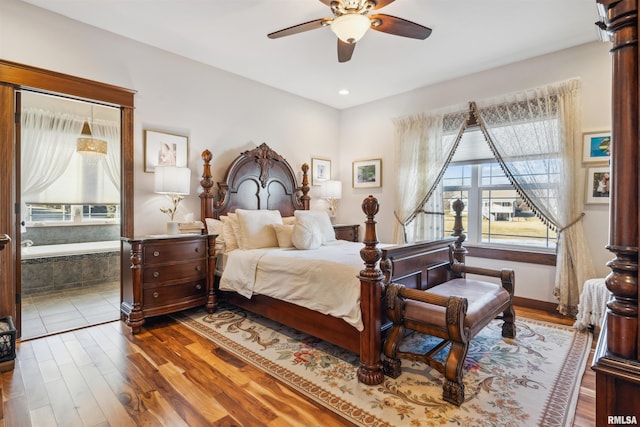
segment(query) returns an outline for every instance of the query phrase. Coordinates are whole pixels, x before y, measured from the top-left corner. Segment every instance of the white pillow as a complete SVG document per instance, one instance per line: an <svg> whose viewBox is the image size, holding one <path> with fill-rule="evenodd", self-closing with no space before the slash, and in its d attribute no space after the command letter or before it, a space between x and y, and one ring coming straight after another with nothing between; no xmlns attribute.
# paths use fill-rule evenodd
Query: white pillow
<svg viewBox="0 0 640 427"><path fill-rule="evenodd" d="M292 233L294 228L294 224L271 224L275 231L279 248L290 248L294 247L292 240Z"/></svg>
<svg viewBox="0 0 640 427"><path fill-rule="evenodd" d="M297 221L293 228L291 239L294 246L298 249L316 249L320 247L322 243L322 239L320 231L317 224L312 221Z"/></svg>
<svg viewBox="0 0 640 427"><path fill-rule="evenodd" d="M222 237L222 229L223 225L221 220L210 218L205 218L206 229L207 229L208 234L217 234L219 239L223 238Z"/></svg>
<svg viewBox="0 0 640 427"><path fill-rule="evenodd" d="M336 240L334 229L328 214L326 211L312 210L296 210L294 213L297 223L304 222L312 222L316 225L321 237L321 245Z"/></svg>
<svg viewBox="0 0 640 427"><path fill-rule="evenodd" d="M295 216L289 216L285 217L282 217L283 224L290 225L291 225L295 224L296 220Z"/></svg>
<svg viewBox="0 0 640 427"><path fill-rule="evenodd" d="M223 224L222 229L222 233L223 239L225 246L225 251L231 251L238 248L238 244L235 235L233 223L234 221L237 225L237 218L235 213L229 213L228 215L219 217L221 218Z"/></svg>
<svg viewBox="0 0 640 427"><path fill-rule="evenodd" d="M224 238L223 231L223 223L221 220L210 218L205 218L206 228L208 234L217 234L215 248L217 252L224 252L225 248Z"/></svg>
<svg viewBox="0 0 640 427"><path fill-rule="evenodd" d="M238 240L239 247L244 250L261 248L278 247L278 242L275 231L271 224L282 224L282 218L280 212L276 210L252 210L236 209L236 213L241 236Z"/></svg>

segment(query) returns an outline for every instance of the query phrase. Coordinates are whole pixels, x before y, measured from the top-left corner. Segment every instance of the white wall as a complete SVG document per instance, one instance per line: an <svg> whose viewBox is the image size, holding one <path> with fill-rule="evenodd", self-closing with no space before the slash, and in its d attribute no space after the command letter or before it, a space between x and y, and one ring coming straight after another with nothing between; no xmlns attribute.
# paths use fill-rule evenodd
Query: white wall
<svg viewBox="0 0 640 427"><path fill-rule="evenodd" d="M135 160L135 219L134 224L136 235L163 232L166 218L158 210L167 203L163 197L152 193L153 175L143 172L143 130L151 129L189 136L189 165L192 169L192 189L198 189L202 165L199 153L208 148L214 155L213 172L215 181L222 180L227 164L241 152L265 142L284 155L295 168L315 157L332 159L333 179L343 180L343 198L339 204L339 223L362 223L361 200L369 194L377 196L382 205L377 221L380 240L391 242L395 183L393 145L393 118L530 88L575 77L583 79L583 127L584 131L610 129L610 110L611 66L607 44L593 43L431 86L340 112L322 105L59 16L16 0L3 0L0 15L0 58L95 80L136 90L134 124ZM609 270L603 265L613 256L603 248L607 243L608 210L606 206L586 206L584 223L596 268L603 277ZM552 302L553 268L513 263L518 278L516 295ZM351 168L353 159L383 158L383 186L379 189L351 189ZM199 200L195 193L186 199L185 208L199 216Z"/></svg>
<svg viewBox="0 0 640 427"><path fill-rule="evenodd" d="M341 116L340 137L341 151L339 175L344 184L343 197L339 205L339 221L347 223L363 221L359 202L369 193L377 197L381 204L380 212L377 216L379 241L391 241L393 236L393 209L396 179L394 168L394 127L391 119L455 105L465 105L471 101L523 90L580 76L582 83L582 128L586 131L610 129L610 112L611 64L608 50L610 46L604 43L591 43L585 45L427 87L343 111ZM608 207L600 205L586 205L584 223L594 264L599 274L603 276L608 272L605 264L613 255L604 249L608 236ZM523 297L554 302L552 287L555 272L555 268L513 263L517 278L516 294ZM382 189L351 189L351 175L352 161L364 158L383 158ZM499 266L506 267L508 263L499 262ZM496 263L490 260L487 265ZM587 175L583 169L580 174Z"/></svg>
<svg viewBox="0 0 640 427"><path fill-rule="evenodd" d="M66 18L15 0L3 0L0 15L0 58L136 90L134 121L134 179L135 183L134 206L135 215L134 228L137 235L164 232L167 217L158 210L169 202L165 197L153 193L153 174L143 172L143 130L148 129L189 136L188 166L192 169L192 194L186 199L180 212L192 211L199 219L200 205L198 196L202 170L201 152L208 148L213 154L213 174L216 181L222 180L227 166L239 154L264 142L286 157L296 172L304 162L310 163L311 157L339 158L339 111L334 109L243 78Z"/></svg>

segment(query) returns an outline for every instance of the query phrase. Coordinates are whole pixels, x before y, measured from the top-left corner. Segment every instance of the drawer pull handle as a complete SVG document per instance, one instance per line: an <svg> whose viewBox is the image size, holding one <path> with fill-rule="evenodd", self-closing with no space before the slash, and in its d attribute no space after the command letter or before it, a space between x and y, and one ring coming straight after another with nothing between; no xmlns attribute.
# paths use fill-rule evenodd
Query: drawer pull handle
<svg viewBox="0 0 640 427"><path fill-rule="evenodd" d="M159 277L160 273L159 275L159 272L155 271L153 274L154 279L155 278Z"/></svg>
<svg viewBox="0 0 640 427"><path fill-rule="evenodd" d="M202 285L200 284L198 284L195 286L197 290L201 290L202 289Z"/></svg>
<svg viewBox="0 0 640 427"><path fill-rule="evenodd" d="M199 252L199 247L196 247L195 250L196 253Z"/></svg>
<svg viewBox="0 0 640 427"><path fill-rule="evenodd" d="M153 295L154 298L158 298L159 297L159 293L158 292L154 292Z"/></svg>
<svg viewBox="0 0 640 427"><path fill-rule="evenodd" d="M154 256L156 257L160 255L160 252L158 251L154 251L153 256Z"/></svg>
<svg viewBox="0 0 640 427"><path fill-rule="evenodd" d="M200 272L202 270L201 265L200 267L199 265L195 267L196 271Z"/></svg>

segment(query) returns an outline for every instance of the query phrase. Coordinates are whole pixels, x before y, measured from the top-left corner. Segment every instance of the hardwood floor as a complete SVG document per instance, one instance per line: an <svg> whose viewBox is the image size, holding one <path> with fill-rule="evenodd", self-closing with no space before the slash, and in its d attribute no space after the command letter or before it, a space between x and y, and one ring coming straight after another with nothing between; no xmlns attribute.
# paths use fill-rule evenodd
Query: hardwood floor
<svg viewBox="0 0 640 427"><path fill-rule="evenodd" d="M143 333L133 336L123 322L113 322L65 333L19 343L15 369L2 374L0 426L212 426L347 426L351 424L274 380L268 375L219 348L213 347L211 342L167 317L158 317L147 323ZM595 426L595 378L589 362L583 379L574 426ZM570 320L530 310L518 309L518 315L543 320L571 324Z"/></svg>

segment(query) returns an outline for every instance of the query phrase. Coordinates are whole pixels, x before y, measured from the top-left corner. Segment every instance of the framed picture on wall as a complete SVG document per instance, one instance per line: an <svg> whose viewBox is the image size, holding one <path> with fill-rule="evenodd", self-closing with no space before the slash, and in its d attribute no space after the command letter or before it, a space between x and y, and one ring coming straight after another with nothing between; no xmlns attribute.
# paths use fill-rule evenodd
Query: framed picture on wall
<svg viewBox="0 0 640 427"><path fill-rule="evenodd" d="M601 167L593 167L587 168L587 175L586 190L587 192L585 202L588 204L605 204L609 203L610 197L610 181L611 175L609 166L605 166Z"/></svg>
<svg viewBox="0 0 640 427"><path fill-rule="evenodd" d="M611 138L611 131L602 131L600 132L591 132L583 134L583 162L588 163L594 163L599 162L603 163L608 162L610 158Z"/></svg>
<svg viewBox="0 0 640 427"><path fill-rule="evenodd" d="M370 159L364 160L354 161L352 165L352 184L353 188L367 188L382 187L382 182L381 159Z"/></svg>
<svg viewBox="0 0 640 427"><path fill-rule="evenodd" d="M331 161L326 159L312 158L311 161L311 185L320 185L321 182L331 180Z"/></svg>
<svg viewBox="0 0 640 427"><path fill-rule="evenodd" d="M166 166L187 167L188 151L188 137L149 130L145 130L144 137L144 172L154 172L156 166Z"/></svg>

